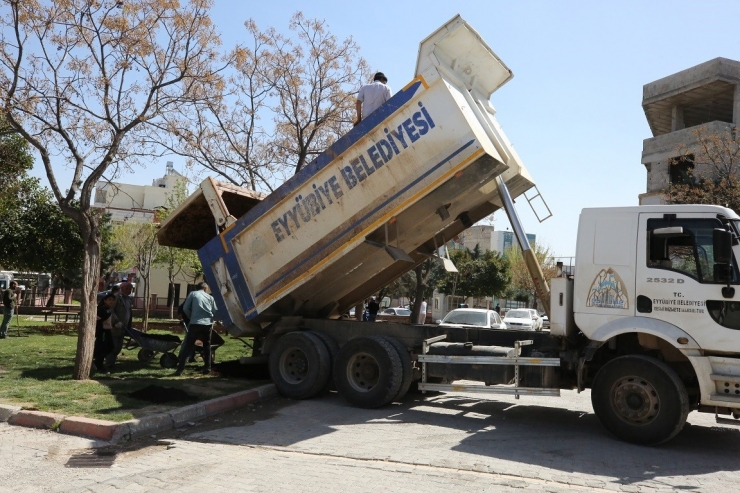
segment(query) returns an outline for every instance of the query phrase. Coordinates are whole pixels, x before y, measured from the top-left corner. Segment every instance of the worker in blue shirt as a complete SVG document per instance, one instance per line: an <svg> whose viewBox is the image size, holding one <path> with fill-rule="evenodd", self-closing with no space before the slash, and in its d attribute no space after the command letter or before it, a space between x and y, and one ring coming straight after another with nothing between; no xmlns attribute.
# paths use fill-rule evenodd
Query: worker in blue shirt
<svg viewBox="0 0 740 493"><path fill-rule="evenodd" d="M189 294L183 305L183 312L190 320L185 341L179 353L178 365L175 376L181 375L189 357L193 352L196 340L201 340L203 344L203 356L205 364L203 370L203 374L209 374L211 370L211 352L210 343L213 320L216 310L216 304L214 299L208 292L208 286L204 281L197 284L196 289Z"/></svg>

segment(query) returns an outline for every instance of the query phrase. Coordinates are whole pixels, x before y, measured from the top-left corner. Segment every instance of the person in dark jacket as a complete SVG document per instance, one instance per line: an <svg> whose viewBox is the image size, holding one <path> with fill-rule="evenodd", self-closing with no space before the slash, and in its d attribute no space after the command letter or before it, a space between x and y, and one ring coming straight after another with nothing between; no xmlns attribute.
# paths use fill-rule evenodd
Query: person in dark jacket
<svg viewBox="0 0 740 493"><path fill-rule="evenodd" d="M368 321L373 322L376 320L377 314L380 308L380 306L375 297L371 297L370 301L367 306L368 316Z"/></svg>
<svg viewBox="0 0 740 493"><path fill-rule="evenodd" d="M18 298L17 289L18 285L16 281L11 281L9 284L9 288L3 291L2 295L3 309L3 313L2 324L0 324L0 339L5 339L7 336L8 327L12 319L17 304Z"/></svg>
<svg viewBox="0 0 740 493"><path fill-rule="evenodd" d="M97 317L93 360L96 370L102 372L104 369L104 364L105 356L112 351L114 346L111 331L112 326L111 324L112 310L117 298L114 294L106 294L97 307Z"/></svg>
<svg viewBox="0 0 740 493"><path fill-rule="evenodd" d="M115 298L115 302L112 308L111 332L113 344L113 349L105 356L106 366L108 371L112 371L118 355L121 351L126 330L132 328L132 317L133 297L130 296L133 290L133 285L127 281L120 284L120 290L118 294Z"/></svg>

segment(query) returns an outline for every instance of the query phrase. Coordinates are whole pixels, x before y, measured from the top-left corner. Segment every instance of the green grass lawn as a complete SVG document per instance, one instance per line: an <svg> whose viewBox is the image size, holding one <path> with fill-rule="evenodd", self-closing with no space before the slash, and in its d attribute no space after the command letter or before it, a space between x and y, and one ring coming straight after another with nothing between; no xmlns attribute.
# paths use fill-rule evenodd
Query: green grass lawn
<svg viewBox="0 0 740 493"><path fill-rule="evenodd" d="M213 398L249 388L264 383L264 379L259 381L217 376L203 376L197 371L202 365L202 361L188 364L182 377L174 377L174 370L161 368L158 355L150 364L143 364L137 360L138 349L122 351L111 377L93 375L89 381L76 381L71 378L77 341L73 323L64 332L64 325L25 320L21 315L21 336L17 337L16 320L14 319L8 338L0 341L0 402L23 406L30 409L119 421L163 411L194 402L170 402L166 404L154 404L129 397L129 393L151 385L181 389L201 400ZM239 341L224 336L226 343L216 351L216 362L230 361L249 354L249 350Z"/></svg>

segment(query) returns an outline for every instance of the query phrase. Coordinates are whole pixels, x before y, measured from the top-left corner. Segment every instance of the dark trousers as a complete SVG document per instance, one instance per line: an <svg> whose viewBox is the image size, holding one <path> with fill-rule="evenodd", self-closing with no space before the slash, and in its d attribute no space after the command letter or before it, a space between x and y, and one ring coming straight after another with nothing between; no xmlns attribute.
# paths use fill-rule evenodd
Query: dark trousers
<svg viewBox="0 0 740 493"><path fill-rule="evenodd" d="M196 340L201 340L203 343L203 348L204 370L210 370L211 366L211 350L210 346L211 332L212 325L207 325L189 324L188 331L184 343L180 350L178 361L178 366L177 370L181 372L185 367L187 360L194 350Z"/></svg>
<svg viewBox="0 0 740 493"><path fill-rule="evenodd" d="M96 328L96 334L93 359L95 365L98 371L103 371L105 357L113 350L114 346L111 331L100 328Z"/></svg>

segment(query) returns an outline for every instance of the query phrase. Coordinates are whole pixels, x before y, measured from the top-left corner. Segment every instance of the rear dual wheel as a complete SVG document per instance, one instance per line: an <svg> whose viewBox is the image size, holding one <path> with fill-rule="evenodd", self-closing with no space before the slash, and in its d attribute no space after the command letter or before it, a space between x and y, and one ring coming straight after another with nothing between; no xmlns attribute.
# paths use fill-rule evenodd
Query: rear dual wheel
<svg viewBox="0 0 740 493"><path fill-rule="evenodd" d="M399 393L404 383L404 364L395 344L385 337L377 336L355 338L346 343L340 350L334 365L334 380L337 390L347 401L356 406L366 408L375 408L383 406L393 401ZM404 353L408 356L403 347Z"/></svg>
<svg viewBox="0 0 740 493"><path fill-rule="evenodd" d="M282 395L296 399L306 399L314 396L321 392L326 387L331 371L331 355L325 343L316 334L309 332L291 332L280 337L270 353L269 360L269 369L272 380Z"/></svg>

